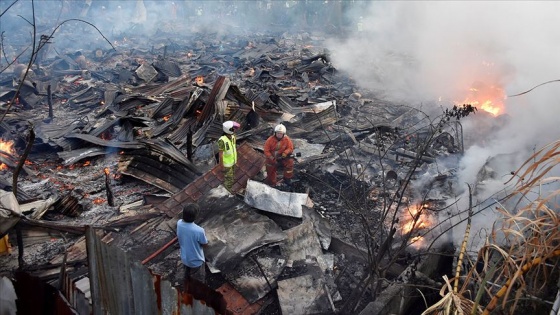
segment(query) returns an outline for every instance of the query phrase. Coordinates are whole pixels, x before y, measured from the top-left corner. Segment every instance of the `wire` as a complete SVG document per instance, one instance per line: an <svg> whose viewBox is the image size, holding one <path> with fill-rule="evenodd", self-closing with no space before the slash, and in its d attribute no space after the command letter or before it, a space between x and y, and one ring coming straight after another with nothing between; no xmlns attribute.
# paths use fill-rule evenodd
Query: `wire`
<svg viewBox="0 0 560 315"><path fill-rule="evenodd" d="M539 87L543 85L555 82L560 82L560 79L556 79L558 80L553 80L545 82L534 87L524 92L517 94L507 96L508 98L513 97L519 96L530 92L538 87Z"/></svg>

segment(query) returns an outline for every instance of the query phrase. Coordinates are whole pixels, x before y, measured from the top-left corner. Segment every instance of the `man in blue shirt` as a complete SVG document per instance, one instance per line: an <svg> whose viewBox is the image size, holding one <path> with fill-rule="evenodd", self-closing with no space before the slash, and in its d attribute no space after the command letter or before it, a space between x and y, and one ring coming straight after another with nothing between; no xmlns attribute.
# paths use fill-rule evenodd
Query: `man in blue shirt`
<svg viewBox="0 0 560 315"><path fill-rule="evenodd" d="M178 220L177 225L177 235L180 246L181 261L185 266L185 280L192 278L205 283L205 258L203 248L208 245L208 241L204 229L198 225L194 223L199 211L199 205L192 203L183 207L182 219Z"/></svg>

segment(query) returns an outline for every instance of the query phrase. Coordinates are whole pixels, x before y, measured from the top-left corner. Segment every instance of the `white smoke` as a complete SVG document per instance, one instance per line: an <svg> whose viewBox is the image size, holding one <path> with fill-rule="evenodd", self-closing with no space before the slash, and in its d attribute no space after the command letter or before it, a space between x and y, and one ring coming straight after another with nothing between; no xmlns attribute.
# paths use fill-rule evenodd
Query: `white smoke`
<svg viewBox="0 0 560 315"><path fill-rule="evenodd" d="M371 3L368 10L352 17L357 26L347 39L331 41L329 46L335 66L340 70L347 72L363 87L392 100L414 105L440 99L439 105L451 108L453 100L463 100L468 89L477 82L501 86L508 95L518 94L550 80L560 79L560 41L560 21L557 17L560 7L560 2L533 1L528 2L476 1L420 1L414 2L385 1ZM508 188L503 184L512 177L508 173L515 170L536 150L558 138L560 130L558 119L560 115L560 82L541 86L528 93L504 100L506 116L493 118L480 112L462 120L467 147L461 162L458 183L476 184L478 171L489 161L496 174L494 179L489 179L479 186L478 197L482 200ZM490 209L474 219L479 230L488 227L493 222ZM469 205L466 193L456 207L463 211ZM460 227L455 237L459 240L464 229Z"/></svg>

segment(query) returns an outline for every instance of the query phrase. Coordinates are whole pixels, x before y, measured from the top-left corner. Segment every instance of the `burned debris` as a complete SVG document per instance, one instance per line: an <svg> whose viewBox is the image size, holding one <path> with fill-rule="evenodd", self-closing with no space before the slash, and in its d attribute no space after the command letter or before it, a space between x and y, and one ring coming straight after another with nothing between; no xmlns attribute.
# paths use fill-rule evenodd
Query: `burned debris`
<svg viewBox="0 0 560 315"><path fill-rule="evenodd" d="M398 210L416 207L417 196L428 192L406 186L411 180L428 174L437 182L448 180L430 166L438 158L463 152L459 123L443 119L440 124L424 124L420 129L412 129L422 123L421 115L408 107L379 100L359 88L333 65L319 35L282 33L218 40L206 35L189 35L171 45L155 45L149 50L134 46L134 38L113 48L64 52L39 57L22 83L22 64L11 66L1 74L2 109L11 108L1 123L2 141L12 144L0 153L6 183L2 189L10 191L9 174L15 170L26 144L22 137L32 125L37 135L17 184L17 206L25 211L2 213L8 223L0 232L15 241L14 226L25 231L20 255L24 263L21 269L64 291L67 299L75 301L74 308L84 312L101 307L93 298L105 296L99 289L107 284L100 270L87 268L93 263L139 262L170 285L182 289L179 258L174 228L182 204L198 202L204 210L199 223L206 229L210 243L207 254L211 288L223 295L229 311L234 312L233 299L243 300L250 312L296 314L357 312L367 306L380 291L367 295L372 267L381 268L384 276L397 282L411 263L420 275L428 263L411 259L412 245L422 243L430 226L427 206L407 217L406 212L396 214L402 221L383 222ZM276 123L282 121L296 144L296 182L291 186L270 187L264 184L262 145ZM221 122L232 119L243 124L238 137L238 169L231 192L222 187L223 175L217 168L215 140L221 135ZM431 194L433 205L447 198L444 184L439 195ZM149 281L151 276L132 263L140 278ZM364 230L366 226L391 227L373 232ZM42 241L51 239L48 246L37 250ZM121 249L123 253L104 248L105 244ZM18 267L7 263L2 272ZM12 82L19 82L22 88L18 93ZM128 278L127 283L141 280Z"/></svg>

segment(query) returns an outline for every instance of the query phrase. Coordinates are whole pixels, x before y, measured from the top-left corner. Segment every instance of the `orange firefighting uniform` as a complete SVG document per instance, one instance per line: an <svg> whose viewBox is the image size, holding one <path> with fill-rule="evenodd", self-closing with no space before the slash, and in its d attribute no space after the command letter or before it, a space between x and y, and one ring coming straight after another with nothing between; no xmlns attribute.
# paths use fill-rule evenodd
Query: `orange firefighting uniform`
<svg viewBox="0 0 560 315"><path fill-rule="evenodd" d="M273 186L277 185L277 165L282 164L284 170L283 175L284 180L288 180L293 177L294 161L293 157L288 157L293 153L294 147L292 141L285 133L282 138L278 139L275 135L270 136L266 141L264 147L264 152L266 159L267 183Z"/></svg>

